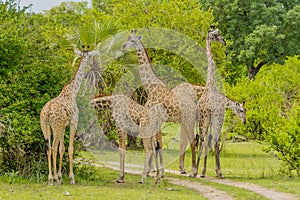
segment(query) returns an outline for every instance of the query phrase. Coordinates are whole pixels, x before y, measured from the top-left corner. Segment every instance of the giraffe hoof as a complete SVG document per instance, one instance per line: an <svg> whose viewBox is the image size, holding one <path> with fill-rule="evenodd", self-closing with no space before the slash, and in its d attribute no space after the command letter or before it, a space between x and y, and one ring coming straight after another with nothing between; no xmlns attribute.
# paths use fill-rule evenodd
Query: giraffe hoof
<svg viewBox="0 0 300 200"><path fill-rule="evenodd" d="M73 185L75 184L75 181L74 180L70 180L70 184Z"/></svg>
<svg viewBox="0 0 300 200"><path fill-rule="evenodd" d="M120 180L120 179L115 182L119 183L124 183L124 180Z"/></svg>
<svg viewBox="0 0 300 200"><path fill-rule="evenodd" d="M220 179L224 179L224 177L225 176L221 175L216 176Z"/></svg>
<svg viewBox="0 0 300 200"><path fill-rule="evenodd" d="M204 178L205 178L205 175L202 175L199 177Z"/></svg>
<svg viewBox="0 0 300 200"><path fill-rule="evenodd" d="M180 171L180 174L187 174L187 172L185 171Z"/></svg>
<svg viewBox="0 0 300 200"><path fill-rule="evenodd" d="M191 178L196 178L197 174L192 174L188 176Z"/></svg>

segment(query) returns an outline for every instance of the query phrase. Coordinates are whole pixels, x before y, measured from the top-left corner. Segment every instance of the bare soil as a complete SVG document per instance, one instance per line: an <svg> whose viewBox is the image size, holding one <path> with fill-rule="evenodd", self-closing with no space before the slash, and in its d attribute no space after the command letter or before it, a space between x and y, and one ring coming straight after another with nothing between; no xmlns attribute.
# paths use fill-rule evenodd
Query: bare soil
<svg viewBox="0 0 300 200"><path fill-rule="evenodd" d="M292 194L280 192L251 183L245 182L239 182L226 179L219 179L211 177L206 177L205 180L217 183L245 189L261 195L268 199L275 200L300 200ZM184 180L168 177L164 178L170 182L170 183L178 185L197 191L200 195L209 199L220 200L229 200L234 199L232 196L225 192L217 189L211 186L206 186L194 181L190 178L189 180ZM137 174L141 174L142 170L142 166L129 164L125 164L125 169L126 173ZM119 163L113 162L104 163L106 167L116 170L119 170ZM165 169L165 172L180 175L179 171ZM182 175L185 176L189 175Z"/></svg>

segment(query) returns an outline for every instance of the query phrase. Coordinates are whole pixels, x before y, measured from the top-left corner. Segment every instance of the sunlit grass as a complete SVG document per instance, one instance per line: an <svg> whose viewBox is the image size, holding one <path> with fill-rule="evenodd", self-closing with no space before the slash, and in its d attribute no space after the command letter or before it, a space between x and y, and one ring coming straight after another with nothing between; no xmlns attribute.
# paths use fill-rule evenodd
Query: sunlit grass
<svg viewBox="0 0 300 200"><path fill-rule="evenodd" d="M92 168L91 172L88 172L89 168L80 170L75 167L76 185L68 185L68 176L64 176L63 185L57 185L50 187L47 184L47 175L44 176L43 180L29 180L21 178L16 174L11 174L0 177L0 199L106 199L203 199L200 195L195 192L182 187L170 184L166 181L162 181L159 186L155 185L154 178L147 177L146 182L144 185L137 184L142 176L138 175L125 174L125 184L117 184L118 171L108 169L101 167ZM221 153L221 167L225 178L233 181L254 183L265 187L274 189L281 192L292 193L300 197L299 184L300 186L300 177L290 178L279 173L280 167L280 162L273 154L263 152L263 145L253 142L249 142L235 143L227 141ZM164 164L167 169L178 170L179 146L179 130L177 125L166 125L163 130L163 147ZM198 182L204 185L212 186L218 189L226 192L235 198L243 200L265 199L260 195L245 189L235 187L212 182L204 178L205 179L189 179L192 181ZM118 170L119 158L119 153L117 148L114 150L105 151L95 150L83 151L79 155L86 159L91 159L93 163L101 165L107 163L114 165ZM130 169L142 172L142 166L144 162L144 151L127 151L126 152L126 158L125 162ZM213 152L208 155L207 176L215 176L215 166ZM186 153L186 157L185 166L188 173L191 173L191 153L189 148ZM171 174L165 173L165 177L172 176L177 178L188 179L187 177L178 176ZM176 189L172 191L164 190L169 187ZM201 173L201 167L203 162L202 158L199 170ZM70 196L65 195L67 190Z"/></svg>
<svg viewBox="0 0 300 200"><path fill-rule="evenodd" d="M155 185L153 178L148 178L145 184L137 184L141 176L126 174L126 182L123 184L119 184L115 182L118 172L104 168L97 168L93 181L81 178L77 178L77 182L76 185L69 185L68 182L67 177L64 177L64 184L60 185L49 186L45 183L36 183L17 177L13 178L9 176L0 177L0 199L75 199L151 199L205 199L198 196L200 195L195 192L176 185L170 184L164 181L158 186ZM165 190L165 188L175 188L171 191ZM69 192L69 196L65 194Z"/></svg>

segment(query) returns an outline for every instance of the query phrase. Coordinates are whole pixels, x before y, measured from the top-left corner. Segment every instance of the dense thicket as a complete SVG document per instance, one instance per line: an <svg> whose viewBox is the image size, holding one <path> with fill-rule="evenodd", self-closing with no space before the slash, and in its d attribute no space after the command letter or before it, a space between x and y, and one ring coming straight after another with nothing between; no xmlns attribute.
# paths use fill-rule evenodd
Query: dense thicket
<svg viewBox="0 0 300 200"><path fill-rule="evenodd" d="M202 7L197 0L171 1L136 1L92 0L93 8L88 8L86 3L64 3L41 14L29 13L19 8L15 0L5 2L0 2L0 18L1 22L0 41L0 167L1 173L10 172L17 172L25 176L32 176L46 169L46 163L43 138L39 123L39 113L45 103L59 94L64 84L69 81L75 70L72 62L74 58L73 49L65 43L66 36L75 35L80 41L73 37L71 45L79 47L83 43L96 47L101 40L119 30L124 33L136 28L163 28L180 33L200 45L204 46L206 32L213 20L218 23L222 33L226 36L230 45L226 50L229 58L236 58L228 61L225 56L225 47L213 46L216 63L223 78L226 95L238 101L246 100L247 116L247 124L243 125L228 114L224 130L230 131L229 137L241 135L248 139L253 139L265 142L269 151L274 151L279 159L283 160L289 173L295 170L299 173L300 163L299 131L300 121L300 93L299 89L300 67L299 57L290 57L286 60L286 56L298 53L299 40L293 37L297 29L292 29L287 20L294 26L298 28L298 7L294 4L284 4L285 14L277 9L279 1L275 4L271 3L265 13L271 12L269 9L279 12L278 18L263 18L258 22L253 13L262 2L258 0L252 1L254 5L246 10L247 21L242 10L235 12L243 5L237 4L231 12L226 6L226 18L215 8L222 8L222 1L202 1ZM172 73L181 75L181 81L186 80L193 83L204 83L205 79L199 74L196 67L184 57L183 51L190 51L187 47L176 49L172 51L157 48L149 49L149 54L153 63L168 66L167 70L163 67L156 68L157 72L169 83L176 83L177 76L171 76ZM117 82L130 68L129 64L137 63L135 52L120 56L109 65L102 63L106 69L103 75L107 85L106 92L110 93ZM244 67L261 63L265 64L253 81L246 77ZM173 46L182 45L169 38L157 37L156 42L166 46L166 41L171 41ZM107 45L98 45L98 50L105 52ZM284 31L278 24L282 19L285 23ZM215 9L207 11L200 10L211 6ZM145 43L150 36L143 35ZM239 27L242 34L235 34ZM266 25L262 25L260 21L267 21ZM283 61L279 64L271 64L278 61ZM188 52L195 55L200 52ZM245 26L249 31L245 32Z"/></svg>

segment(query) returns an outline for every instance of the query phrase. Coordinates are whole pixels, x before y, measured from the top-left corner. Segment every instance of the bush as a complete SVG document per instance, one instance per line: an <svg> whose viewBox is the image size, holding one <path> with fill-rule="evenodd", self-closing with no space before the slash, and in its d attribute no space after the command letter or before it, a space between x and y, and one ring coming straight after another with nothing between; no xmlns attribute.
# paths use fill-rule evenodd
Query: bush
<svg viewBox="0 0 300 200"><path fill-rule="evenodd" d="M300 60L296 57L291 57L286 60L284 65L275 64L262 69L255 79L250 81L247 79L240 80L236 86L227 86L227 95L237 99L246 99L247 117L247 124L244 126L238 126L234 128L233 132L251 139L264 140L267 144L266 152L275 151L278 158L283 161L284 167L289 174L294 170L299 174L300 168L300 147L299 143L300 137L300 116L299 112L300 108Z"/></svg>

